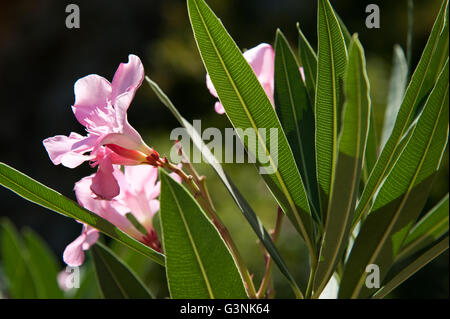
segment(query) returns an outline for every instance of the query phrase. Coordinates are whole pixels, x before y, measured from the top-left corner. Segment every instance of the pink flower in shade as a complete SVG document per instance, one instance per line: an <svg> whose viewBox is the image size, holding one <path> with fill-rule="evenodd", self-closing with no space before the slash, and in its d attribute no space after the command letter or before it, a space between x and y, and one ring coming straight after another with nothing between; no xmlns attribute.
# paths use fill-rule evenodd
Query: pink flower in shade
<svg viewBox="0 0 450 319"><path fill-rule="evenodd" d="M257 46L244 52L243 55L252 68L273 106L274 104L274 60L275 56L274 51L271 45L264 43L262 43ZM218 95L214 87L208 73L206 80L208 89L212 95L218 98ZM222 104L219 101L215 103L215 109L217 113L222 114L225 112Z"/></svg>
<svg viewBox="0 0 450 319"><path fill-rule="evenodd" d="M70 168L76 167L85 161L90 161L92 167L98 166L98 172L92 180L91 190L100 197L107 199L111 199L119 194L119 186L113 175L113 164L126 165L136 165L144 163L155 165L159 158L158 153L146 145L137 131L127 121L127 110L144 78L144 70L140 59L134 55L129 55L129 63L121 63L118 68L111 83L101 76L95 75L89 75L78 80L74 85L75 101L72 109L77 120L86 128L87 136L83 136L73 132L68 136L60 135L45 139L43 143L52 161L55 165L61 164Z"/></svg>
<svg viewBox="0 0 450 319"><path fill-rule="evenodd" d="M77 199L80 205L107 220L130 236L156 250L161 252L161 245L153 226L153 218L155 214L159 209L160 182L158 180L158 168L150 165L129 166L125 166L123 173L118 166L113 164L113 174L120 187L120 193L112 200L99 199L92 191L90 186L95 176L93 175L84 178L75 184L75 191ZM80 266L84 261L84 251L90 248L97 240L99 235L97 230L87 225L83 225L83 230L81 235L65 248L63 259L70 266ZM146 234L144 234L133 225L125 215L130 212L135 218L146 230ZM172 173L171 177L181 183L179 176Z"/></svg>

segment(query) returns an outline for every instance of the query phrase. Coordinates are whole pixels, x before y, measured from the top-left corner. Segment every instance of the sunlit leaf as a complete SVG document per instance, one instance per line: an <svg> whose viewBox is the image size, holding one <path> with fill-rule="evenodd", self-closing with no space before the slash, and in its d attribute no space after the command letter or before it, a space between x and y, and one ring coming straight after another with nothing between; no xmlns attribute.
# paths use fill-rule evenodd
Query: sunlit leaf
<svg viewBox="0 0 450 319"><path fill-rule="evenodd" d="M344 80L344 88L346 99L343 111L343 121L342 130L339 136L339 150L335 178L331 194L331 199L324 231L324 235L320 251L319 260L314 282L314 293L319 295L333 274L337 263L340 259L344 251L352 222L354 209L359 190L359 186L361 171L368 132L371 103L369 95L370 88L366 69L364 51L358 39L355 35L349 47L349 61Z"/></svg>
<svg viewBox="0 0 450 319"><path fill-rule="evenodd" d="M160 170L161 186L161 201L160 216L163 235L163 248L166 255L166 267L169 289L172 298L198 298L202 299L215 298L247 298L244 285L232 256L225 243L217 230L188 191L181 185L168 176L166 172Z"/></svg>
<svg viewBox="0 0 450 319"><path fill-rule="evenodd" d="M293 153L294 157L303 179L306 191L309 197L311 209L317 219L320 220L320 212L317 181L316 177L315 146L314 108L308 97L308 93L302 78L295 56L282 32L278 29L275 41L275 97L276 111Z"/></svg>
<svg viewBox="0 0 450 319"><path fill-rule="evenodd" d="M204 63L228 117L248 151L254 156L258 168L264 180L282 209L290 219L297 230L303 237L311 254L315 253L312 237L312 220L307 197L303 185L301 177L285 135L271 103L253 71L232 39L220 21L203 0L188 0L188 11L195 38ZM246 130L250 130L250 134L246 134Z"/></svg>
<svg viewBox="0 0 450 319"><path fill-rule="evenodd" d="M338 145L337 142L343 97L342 87L344 74L347 63L347 51L342 32L340 28L338 20L328 0L319 0L318 5L318 59L316 93L315 102L316 124L316 154L318 183L320 187L320 194L323 212L327 210L332 187L335 177L335 167L338 154L337 149Z"/></svg>
<svg viewBox="0 0 450 319"><path fill-rule="evenodd" d="M448 8L448 0L444 0L420 60L417 66L405 93L403 101L399 109L392 132L378 158L377 162L370 175L360 199L357 205L355 216L354 225L366 214L373 198L392 164L397 160L394 155L402 138L414 120L418 111L424 103L433 87L437 78L448 55L448 21L446 13Z"/></svg>

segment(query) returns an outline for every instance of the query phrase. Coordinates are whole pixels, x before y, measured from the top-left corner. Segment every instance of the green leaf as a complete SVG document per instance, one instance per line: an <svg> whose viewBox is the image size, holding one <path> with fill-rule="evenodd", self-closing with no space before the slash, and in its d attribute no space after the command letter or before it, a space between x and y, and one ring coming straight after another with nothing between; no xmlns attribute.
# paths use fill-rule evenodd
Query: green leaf
<svg viewBox="0 0 450 319"><path fill-rule="evenodd" d="M374 107L371 108L369 123L369 131L368 135L366 148L364 156L363 168L363 179L364 183L366 183L373 168L377 160L378 154L378 146L379 144L376 124Z"/></svg>
<svg viewBox="0 0 450 319"><path fill-rule="evenodd" d="M171 298L199 298L203 299L212 298L226 299L231 298L246 298L246 292L238 270L229 250L217 230L188 191L174 180L165 172L160 169L161 189L160 202L161 200L160 215L163 237L163 247L166 254L166 270Z"/></svg>
<svg viewBox="0 0 450 319"><path fill-rule="evenodd" d="M285 278L287 279L297 296L301 294L299 288L272 240L264 226L253 210L250 205L226 173L218 161L203 141L200 135L195 129L179 112L167 96L156 83L152 81L148 76L146 79L152 89L164 105L171 111L174 116L186 130L195 146L200 150L206 161L210 164L221 180L232 197L238 207L269 254Z"/></svg>
<svg viewBox="0 0 450 319"><path fill-rule="evenodd" d="M316 175L315 146L314 108L308 97L307 90L300 74L299 66L291 49L285 37L281 31L277 30L275 42L275 97L276 111L293 153L297 165L305 185L306 192L309 196L310 204L311 209L317 219L320 220L318 190Z"/></svg>
<svg viewBox="0 0 450 319"><path fill-rule="evenodd" d="M337 150L337 140L339 128L339 123L343 99L343 94L342 89L344 72L347 64L347 51L342 32L340 28L338 20L328 0L319 0L318 9L318 56L317 79L315 103L316 123L316 153L318 182L323 212L326 212L331 192L331 188L335 178L335 167L338 153Z"/></svg>
<svg viewBox="0 0 450 319"><path fill-rule="evenodd" d="M9 283L8 298L19 299L25 298L28 299L41 298L43 297L40 292L35 283L35 279L30 270L30 266L28 262L28 252L24 246L13 224L8 220L3 220L0 225L1 233L1 257L5 274Z"/></svg>
<svg viewBox="0 0 450 319"><path fill-rule="evenodd" d="M23 230L23 236L29 255L29 260L30 270L34 275L36 285L40 291L42 298L58 299L63 298L63 292L59 287L57 282L58 268L58 262L48 246L35 232L30 229Z"/></svg>
<svg viewBox="0 0 450 319"><path fill-rule="evenodd" d="M317 56L310 44L302 32L300 28L299 23L297 23L297 29L299 34L298 41L298 47L299 59L304 71L305 79L305 84L311 104L315 106L316 75L317 77Z"/></svg>
<svg viewBox="0 0 450 319"><path fill-rule="evenodd" d="M364 51L356 35L355 34L349 47L349 62L344 81L344 86L346 98L343 111L343 127L339 137L339 153L337 161L336 177L334 181L321 248L319 262L315 276L314 293L319 295L333 274L337 263L343 255L353 218L353 214L359 189L361 170L368 133L370 111L371 107L369 82L366 70Z"/></svg>
<svg viewBox="0 0 450 319"><path fill-rule="evenodd" d="M395 276L378 291L374 294L373 298L380 299L385 297L389 293L414 274L425 266L434 259L446 251L449 247L449 239L448 235L440 241L435 245L429 249L414 261L410 263Z"/></svg>
<svg viewBox="0 0 450 319"><path fill-rule="evenodd" d="M5 164L0 162L0 184L14 192L25 199L41 206L47 208L64 216L76 219L95 228L112 238L117 240L148 257L160 265L164 265L164 255L137 241L116 227L108 221L97 215L83 208L76 203L52 189L40 183L26 175Z"/></svg>
<svg viewBox="0 0 450 319"><path fill-rule="evenodd" d="M393 130L384 147L370 175L357 206L355 216L354 227L369 209L372 200L387 173L389 168L397 159L394 157L395 151L405 133L413 122L420 107L424 102L432 89L445 61L448 56L448 20L446 14L448 7L448 0L444 0L420 60L405 93L402 103L398 112Z"/></svg>
<svg viewBox="0 0 450 319"><path fill-rule="evenodd" d="M401 250L397 258L399 260L411 255L432 243L443 235L449 231L449 194L448 194L426 214L410 231L404 242Z"/></svg>
<svg viewBox="0 0 450 319"><path fill-rule="evenodd" d="M244 145L256 160L260 173L282 209L290 219L297 230L303 237L312 255L316 254L312 238L312 221L307 196L291 150L272 105L252 69L243 56L241 52L220 21L203 0L188 0L188 11L197 44L207 70L227 115Z"/></svg>
<svg viewBox="0 0 450 319"><path fill-rule="evenodd" d="M152 297L149 291L132 270L125 264L108 248L101 243L97 242L94 246L90 248L94 263L96 276L103 296L108 299L151 299Z"/></svg>
<svg viewBox="0 0 450 319"><path fill-rule="evenodd" d="M381 148L383 148L392 132L395 123L395 119L401 105L408 80L408 63L402 49L399 45L394 45L393 65L390 80L389 87L388 100L384 117L384 121L381 139Z"/></svg>
<svg viewBox="0 0 450 319"><path fill-rule="evenodd" d="M426 202L433 178L440 164L448 139L448 128L449 102L448 97L449 89L448 59L435 86L429 96L408 142L386 178L377 194L370 212L362 227L353 247L344 271L339 293L339 297L346 298L367 297L374 292L364 285L366 265L375 264L379 267L381 282L386 275L411 227L416 220Z"/></svg>

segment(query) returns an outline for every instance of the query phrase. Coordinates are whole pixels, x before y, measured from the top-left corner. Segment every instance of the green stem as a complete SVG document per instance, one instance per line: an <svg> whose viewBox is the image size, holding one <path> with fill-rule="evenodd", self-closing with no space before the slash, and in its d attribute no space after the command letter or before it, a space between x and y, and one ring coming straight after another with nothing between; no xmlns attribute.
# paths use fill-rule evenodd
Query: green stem
<svg viewBox="0 0 450 319"><path fill-rule="evenodd" d="M314 256L310 256L311 265L311 269L307 287L305 294L305 298L309 299L312 297L313 289L313 284L316 271L317 267L317 262Z"/></svg>

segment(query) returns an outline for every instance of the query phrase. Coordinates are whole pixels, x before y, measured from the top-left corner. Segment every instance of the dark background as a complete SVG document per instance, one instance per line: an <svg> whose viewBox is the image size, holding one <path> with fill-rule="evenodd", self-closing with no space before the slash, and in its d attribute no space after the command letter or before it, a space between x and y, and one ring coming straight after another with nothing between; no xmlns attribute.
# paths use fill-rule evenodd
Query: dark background
<svg viewBox="0 0 450 319"><path fill-rule="evenodd" d="M87 164L71 170L51 163L42 144L42 139L59 134L68 135L71 131L83 133L83 128L76 121L70 108L74 100L73 85L76 80L88 74L99 74L110 80L120 62L126 62L128 54L133 53L141 57L147 74L158 82L188 119L202 119L219 126L228 125L225 118L215 114L213 108L214 100L205 87L205 72L191 32L185 1L169 0L121 1L80 1L37 0L33 1L1 1L0 9L0 160L7 163L73 199L73 183L92 172ZM396 42L405 47L407 26L406 1L341 1L331 1L351 32L358 32L365 48L378 124L382 122L393 46ZM316 0L254 0L238 1L208 0L210 5L223 22L240 47L250 48L262 42L272 43L276 28L280 27L296 48L296 24L297 20L312 45L316 43ZM27 202L1 188L0 193L0 217L8 216L17 227L30 226L42 236L59 257L64 247L80 233L79 224ZM129 112L130 123L148 138L150 146L155 141L166 140L170 130L178 125L169 112L162 106L145 83L138 92ZM448 298L448 254L445 254L405 283L396 293L396 297ZM414 66L419 59L440 4L438 0L428 1L415 1L415 19L412 61ZM448 190L448 153L443 166L427 207L439 200ZM381 29L369 29L365 27L365 6L370 3L379 4L381 12ZM79 4L81 14L81 29L66 29L66 7L70 3Z"/></svg>

